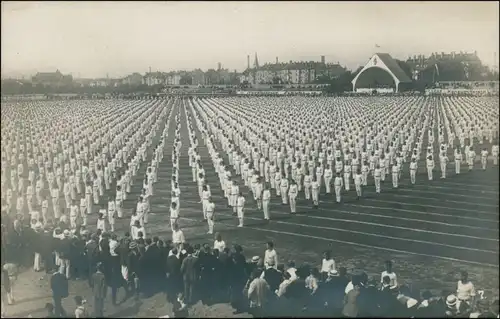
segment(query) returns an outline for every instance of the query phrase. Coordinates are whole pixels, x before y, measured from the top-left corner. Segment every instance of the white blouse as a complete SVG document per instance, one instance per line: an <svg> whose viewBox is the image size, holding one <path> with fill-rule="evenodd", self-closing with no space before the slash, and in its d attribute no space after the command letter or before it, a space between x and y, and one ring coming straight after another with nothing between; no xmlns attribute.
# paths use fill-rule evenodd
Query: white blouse
<svg viewBox="0 0 500 319"><path fill-rule="evenodd" d="M331 259L323 259L322 262L321 272L325 272L328 273L331 271L336 270L336 267L335 262L333 258L329 258Z"/></svg>
<svg viewBox="0 0 500 319"><path fill-rule="evenodd" d="M215 240L214 243L214 249L216 249L220 251L218 252L223 252L224 248L225 250L226 245L224 241L223 240L219 241Z"/></svg>

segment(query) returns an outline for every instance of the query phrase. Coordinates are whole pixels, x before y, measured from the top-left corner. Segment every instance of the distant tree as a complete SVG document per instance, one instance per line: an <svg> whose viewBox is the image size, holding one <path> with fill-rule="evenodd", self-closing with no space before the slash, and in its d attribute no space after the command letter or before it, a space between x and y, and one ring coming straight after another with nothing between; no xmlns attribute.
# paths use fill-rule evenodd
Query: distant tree
<svg viewBox="0 0 500 319"><path fill-rule="evenodd" d="M354 74L349 71L347 71L336 78L331 80L329 86L324 90L328 93L341 93L347 91L351 91L352 89L352 83L351 83L355 76ZM359 69L356 71L358 72L361 70Z"/></svg>
<svg viewBox="0 0 500 319"><path fill-rule="evenodd" d="M180 85L192 85L192 78L191 76L187 74L183 74L180 79Z"/></svg>

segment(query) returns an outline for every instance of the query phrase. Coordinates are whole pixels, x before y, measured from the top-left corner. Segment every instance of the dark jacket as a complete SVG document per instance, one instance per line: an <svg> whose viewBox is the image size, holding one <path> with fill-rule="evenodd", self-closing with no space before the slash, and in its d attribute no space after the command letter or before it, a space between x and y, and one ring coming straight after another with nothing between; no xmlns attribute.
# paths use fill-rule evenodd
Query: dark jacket
<svg viewBox="0 0 500 319"><path fill-rule="evenodd" d="M107 293L107 285L105 275L101 272L97 272L92 275L91 286L93 293L95 298L99 299L103 299L106 297Z"/></svg>
<svg viewBox="0 0 500 319"><path fill-rule="evenodd" d="M202 254L201 252L198 258L198 262L200 269L200 275L205 279L213 276L213 272L215 267L215 256L203 252Z"/></svg>
<svg viewBox="0 0 500 319"><path fill-rule="evenodd" d="M181 265L181 272L185 281L195 281L197 280L199 275L198 262L198 258L191 255L188 255L183 261Z"/></svg>
<svg viewBox="0 0 500 319"><path fill-rule="evenodd" d="M282 277L282 273L274 268L269 268L264 271L264 278L268 284L270 288L271 291L273 292L278 289L281 282Z"/></svg>
<svg viewBox="0 0 500 319"><path fill-rule="evenodd" d="M90 261L97 260L98 256L98 246L96 242L92 240L87 243L85 247L85 254L88 260Z"/></svg>
<svg viewBox="0 0 500 319"><path fill-rule="evenodd" d="M305 280L300 278L297 278L297 279L290 283L287 288L285 293L285 297L288 299L293 300L300 302L305 301L303 302L308 302L305 300L310 293L308 289L306 288L305 284Z"/></svg>
<svg viewBox="0 0 500 319"><path fill-rule="evenodd" d="M81 239L77 238L73 238L71 241L71 257L72 259L81 260L79 259L83 256L83 252L85 247L85 242Z"/></svg>
<svg viewBox="0 0 500 319"><path fill-rule="evenodd" d="M231 256L232 263L230 264L230 268L231 276L233 284L238 284L242 286L244 286L249 276L248 276L246 259L245 258L242 254L238 253L233 253Z"/></svg>
<svg viewBox="0 0 500 319"><path fill-rule="evenodd" d="M68 285L68 281L66 277L59 272L55 272L52 276L50 280L50 283L52 291L54 297L60 298L64 298L68 296L69 294Z"/></svg>
<svg viewBox="0 0 500 319"><path fill-rule="evenodd" d="M145 252L145 261L148 263L147 268L153 272L157 274L160 270L162 265L161 260L161 252L158 246L156 245L152 245L148 247L148 248Z"/></svg>
<svg viewBox="0 0 500 319"><path fill-rule="evenodd" d="M61 240L60 241L59 247L60 258L63 259L70 259L72 250L72 239L70 238L65 238Z"/></svg>
<svg viewBox="0 0 500 319"><path fill-rule="evenodd" d="M126 266L128 257L130 240L129 238L123 238L120 243L120 244L118 248L118 254L120 257L120 264L124 266Z"/></svg>
<svg viewBox="0 0 500 319"><path fill-rule="evenodd" d="M382 315L380 305L379 307L380 294L381 292L375 287L369 286L365 288L361 288L359 296L357 302L358 303L359 315L362 317L379 317Z"/></svg>
<svg viewBox="0 0 500 319"><path fill-rule="evenodd" d="M179 277L181 273L181 263L179 259L174 255L170 255L172 256L167 257L166 266L166 272L168 277L170 278L175 277Z"/></svg>
<svg viewBox="0 0 500 319"><path fill-rule="evenodd" d="M140 269L140 256L138 252L136 251L130 251L127 256L127 262L126 264L128 269L129 277L132 273L136 273L138 275L139 275Z"/></svg>

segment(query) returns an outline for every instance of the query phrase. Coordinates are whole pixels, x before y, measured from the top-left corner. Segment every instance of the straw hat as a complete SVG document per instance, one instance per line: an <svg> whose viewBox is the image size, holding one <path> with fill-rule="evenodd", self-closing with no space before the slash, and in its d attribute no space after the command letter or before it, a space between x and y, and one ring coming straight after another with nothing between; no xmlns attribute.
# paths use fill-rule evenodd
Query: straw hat
<svg viewBox="0 0 500 319"><path fill-rule="evenodd" d="M446 303L448 307L451 307L456 306L457 302L457 298L456 296L452 294L453 295L449 295L446 299Z"/></svg>

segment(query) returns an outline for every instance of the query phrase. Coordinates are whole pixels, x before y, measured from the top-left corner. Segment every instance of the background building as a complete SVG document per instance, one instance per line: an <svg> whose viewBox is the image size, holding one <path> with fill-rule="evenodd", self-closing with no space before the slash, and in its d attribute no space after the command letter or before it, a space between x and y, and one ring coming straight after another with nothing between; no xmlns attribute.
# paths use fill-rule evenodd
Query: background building
<svg viewBox="0 0 500 319"><path fill-rule="evenodd" d="M476 52L470 53L460 51L460 52L443 53L433 52L430 56L416 55L410 57L405 61L411 70L413 80L424 83L428 85L438 82L447 81L476 81L488 79L490 71L487 67L483 65Z"/></svg>
<svg viewBox="0 0 500 319"><path fill-rule="evenodd" d="M257 56L255 56L254 68L249 68L243 72L239 78L240 83L259 84L301 84L324 83L336 78L345 73L347 69L338 63L325 63L325 56L321 56L321 62L316 61L300 62L289 61L288 63L279 63L278 58L274 64L269 63L259 66Z"/></svg>
<svg viewBox="0 0 500 319"><path fill-rule="evenodd" d="M58 70L55 72L39 72L34 76L32 78L32 84L35 85L54 86L54 87L70 85L72 84L73 79L71 75L64 75Z"/></svg>

